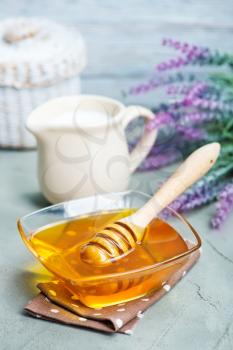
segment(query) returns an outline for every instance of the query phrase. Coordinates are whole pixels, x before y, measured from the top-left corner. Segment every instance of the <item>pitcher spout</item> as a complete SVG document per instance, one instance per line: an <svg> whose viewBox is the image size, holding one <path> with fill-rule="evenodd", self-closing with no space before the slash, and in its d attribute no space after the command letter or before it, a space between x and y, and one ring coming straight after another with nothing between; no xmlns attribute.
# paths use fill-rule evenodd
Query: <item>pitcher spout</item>
<svg viewBox="0 0 233 350"><path fill-rule="evenodd" d="M61 114L61 103L58 98L54 99L53 99L34 109L28 117L26 124L27 129L35 136L38 137L43 132L50 129L50 131L53 126L55 126L54 120L54 116L59 115L60 112Z"/></svg>

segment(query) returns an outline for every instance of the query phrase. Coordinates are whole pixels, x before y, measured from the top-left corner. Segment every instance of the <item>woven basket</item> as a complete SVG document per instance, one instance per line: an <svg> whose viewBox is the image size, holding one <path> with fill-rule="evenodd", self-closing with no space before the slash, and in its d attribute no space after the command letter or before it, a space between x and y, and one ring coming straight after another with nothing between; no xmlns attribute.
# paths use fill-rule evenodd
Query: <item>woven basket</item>
<svg viewBox="0 0 233 350"><path fill-rule="evenodd" d="M25 128L25 121L30 112L36 107L51 98L58 97L63 95L78 94L80 91L80 83L79 74L85 66L86 62L86 52L84 43L81 36L77 30L68 28L51 21L38 19L30 19L18 18L16 19L10 19L0 22L0 133L0 147L23 148L31 148L35 146L35 141L33 137Z"/></svg>

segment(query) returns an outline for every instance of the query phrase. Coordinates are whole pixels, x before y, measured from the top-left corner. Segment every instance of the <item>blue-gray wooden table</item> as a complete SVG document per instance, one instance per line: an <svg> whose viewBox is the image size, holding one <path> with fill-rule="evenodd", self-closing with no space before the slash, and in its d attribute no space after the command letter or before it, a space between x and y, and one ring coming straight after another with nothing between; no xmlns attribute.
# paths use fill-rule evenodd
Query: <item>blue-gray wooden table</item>
<svg viewBox="0 0 233 350"><path fill-rule="evenodd" d="M22 313L23 305L37 293L31 282L37 278L32 258L26 250L18 234L16 227L16 219L22 215L47 205L39 193L36 177L36 151L24 151L26 152L1 150L0 155L0 334L0 349L6 350L23 349L50 349L63 350L76 349L122 350L126 349L145 350L185 349L192 350L233 350L233 238L232 234L233 216L228 220L221 232L210 231L209 220L214 211L214 205L189 213L188 218L200 233L203 239L203 254L201 260L185 278L159 302L148 310L132 336L120 335L107 335L78 328L70 327L31 318ZM170 37L233 52L233 0L188 0L165 1L140 0L127 0L123 2L111 0L81 0L77 1L67 0L52 1L0 0L0 19L10 16L45 16L79 28L85 37L88 48L89 65L83 74L83 92L102 94L122 99L121 91L146 78L161 59L169 57L171 51L160 48L161 37ZM150 192L155 189L157 184L171 169L162 170L133 175L130 187ZM126 103L137 102L150 106L155 104L157 96L155 92L139 98L131 97L127 99Z"/></svg>

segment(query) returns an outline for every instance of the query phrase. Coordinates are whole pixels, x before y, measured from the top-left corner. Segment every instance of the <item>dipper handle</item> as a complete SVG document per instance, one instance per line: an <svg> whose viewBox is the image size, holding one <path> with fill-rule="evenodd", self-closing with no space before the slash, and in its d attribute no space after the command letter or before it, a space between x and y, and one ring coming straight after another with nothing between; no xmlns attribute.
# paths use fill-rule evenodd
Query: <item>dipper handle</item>
<svg viewBox="0 0 233 350"><path fill-rule="evenodd" d="M106 227L98 232L88 243L83 246L80 253L83 261L90 264L98 266L108 265L124 256L134 249L136 245L142 241L146 227L154 217L188 188L208 172L216 161L220 151L220 145L217 143L213 143L203 146L192 153L154 195L146 204L135 213L114 223L110 224Z"/></svg>
<svg viewBox="0 0 233 350"><path fill-rule="evenodd" d="M185 160L146 204L135 213L128 218L132 224L145 228L153 218L180 195L207 173L215 163L219 155L220 149L220 143L214 142L201 147L195 151Z"/></svg>

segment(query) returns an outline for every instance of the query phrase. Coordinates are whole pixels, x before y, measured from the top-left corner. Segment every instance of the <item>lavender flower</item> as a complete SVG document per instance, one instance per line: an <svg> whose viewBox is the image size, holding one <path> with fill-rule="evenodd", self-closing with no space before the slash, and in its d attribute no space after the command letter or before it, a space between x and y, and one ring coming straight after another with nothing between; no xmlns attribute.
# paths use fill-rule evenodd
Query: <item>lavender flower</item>
<svg viewBox="0 0 233 350"><path fill-rule="evenodd" d="M210 52L208 48L204 48L198 47L194 45L191 45L187 43L183 43L179 41L176 41L170 38L164 39L163 38L162 44L163 46L167 46L175 49L180 51L184 54L189 55L193 55L194 53L199 56L202 55L208 55Z"/></svg>
<svg viewBox="0 0 233 350"><path fill-rule="evenodd" d="M223 104L221 102L208 100L200 98L194 97L194 98L187 100L186 101L187 105L201 108L205 109L214 110L220 110L223 108Z"/></svg>
<svg viewBox="0 0 233 350"><path fill-rule="evenodd" d="M128 93L128 94L133 95L138 95L138 94L150 92L150 91L163 86L171 83L172 80L174 80L174 77L169 77L169 76L167 77L156 77L144 83L142 83L136 86L131 88ZM179 81L180 77L179 79L178 79L174 81Z"/></svg>
<svg viewBox="0 0 233 350"><path fill-rule="evenodd" d="M196 82L188 92L186 96L186 98L188 101L193 99L198 96L204 91L207 89L207 84L204 82Z"/></svg>
<svg viewBox="0 0 233 350"><path fill-rule="evenodd" d="M170 123L174 123L172 116L168 113L164 112L159 112L161 113L156 114L153 120L147 124L147 130L150 131L155 128L161 128L161 127Z"/></svg>
<svg viewBox="0 0 233 350"><path fill-rule="evenodd" d="M192 61L193 63L194 58L192 57L184 57L186 58L181 57L177 57L177 58L169 60L168 62L163 62L157 65L156 68L159 72L166 71L164 70L169 70L183 67L189 64L191 64Z"/></svg>
<svg viewBox="0 0 233 350"><path fill-rule="evenodd" d="M227 184L220 193L218 197L218 201L216 207L216 212L214 216L211 221L212 227L216 229L220 228L225 220L233 209L233 183Z"/></svg>
<svg viewBox="0 0 233 350"><path fill-rule="evenodd" d="M206 109L204 110L220 111L224 112L233 113L233 103L231 102L225 102L221 101L209 100L201 98L194 98L194 99L189 101L189 106L191 106Z"/></svg>
<svg viewBox="0 0 233 350"><path fill-rule="evenodd" d="M214 200L227 183L227 180L224 180L225 175L233 169L233 165L223 167L216 170L213 170L203 178L200 180L189 189L171 204L170 207L175 210L181 212L185 212L198 207L206 204ZM163 213L165 218L169 215L170 211L165 209Z"/></svg>
<svg viewBox="0 0 233 350"><path fill-rule="evenodd" d="M214 121L216 117L216 113L208 112L190 112L192 113L187 113L181 116L180 120L181 124L187 124L189 123L193 125L200 124L212 121Z"/></svg>
<svg viewBox="0 0 233 350"><path fill-rule="evenodd" d="M181 125L176 125L176 130L181 133L182 137L186 140L191 141L196 141L203 140L207 138L207 135L205 131L203 130L191 127L189 127Z"/></svg>
<svg viewBox="0 0 233 350"><path fill-rule="evenodd" d="M183 43L169 39L164 39L162 44L176 49L182 52L183 56L176 57L175 59L170 59L170 60L166 62L162 62L156 66L156 70L160 72L168 70L180 68L191 64L195 64L199 62L203 62L203 59L206 59L210 54L208 49L206 48L202 48L195 46L191 46L185 43Z"/></svg>
<svg viewBox="0 0 233 350"><path fill-rule="evenodd" d="M206 204L211 202L211 201L215 200L218 194L222 189L223 188L223 184L218 184L215 186L210 187L208 190L202 192L202 193L194 195L194 196L189 198L188 201L184 202L181 206L180 209L182 212L186 212Z"/></svg>
<svg viewBox="0 0 233 350"><path fill-rule="evenodd" d="M180 72L178 73L173 75L169 75L164 77L156 75L157 76L152 77L149 81L139 84L136 86L130 88L128 92L124 92L125 95L129 94L130 95L136 95L149 92L155 89L172 84L176 83L180 83L185 80L186 81L191 82L196 79L194 75L189 73L188 74L184 74Z"/></svg>
<svg viewBox="0 0 233 350"><path fill-rule="evenodd" d="M219 227L225 219L233 206L233 201L230 187L226 187L225 191L222 190L227 184L232 183L230 179L233 171L232 159L233 155L233 94L232 90L233 84L233 56L228 54L222 54L218 52L212 52L207 48L198 47L170 39L163 39L163 45L172 48L178 52L178 56L157 65L157 69L150 80L130 89L129 93L136 95L148 92L158 88L165 88L168 97L164 102L157 105L154 111L155 117L146 128L150 129L157 128L159 132L156 143L152 148L148 157L140 167L139 170L148 170L161 167L174 162L187 155L205 142L216 141L222 141L221 156L211 173L207 175L172 204L173 209L180 211L187 211L219 198L215 217L212 221L213 227ZM186 73L180 69L189 66L212 66L217 67L225 65L228 71L222 69L220 73L204 72L200 76L196 73ZM173 70L177 73L166 75L169 70ZM219 194L221 191L228 193L227 197ZM172 95L173 100L168 99Z"/></svg>
<svg viewBox="0 0 233 350"><path fill-rule="evenodd" d="M177 86L179 85L171 85L170 87L169 85L166 91L167 94L170 95L187 95L191 89L191 87L187 85Z"/></svg>
<svg viewBox="0 0 233 350"><path fill-rule="evenodd" d="M226 183L226 182L218 184L214 186L210 186L206 189L202 188L197 191L195 187L195 185L189 190L172 203L169 207L176 211L181 212L187 212L207 204L211 202L216 199L218 195L221 191ZM166 219L167 218L171 215L171 213L168 209L164 209L162 215L162 217Z"/></svg>
<svg viewBox="0 0 233 350"><path fill-rule="evenodd" d="M177 150L170 150L163 154L152 155L147 157L145 161L140 165L139 170L143 170L144 171L153 169L157 169L175 162L176 161L180 160L182 156L180 152Z"/></svg>

